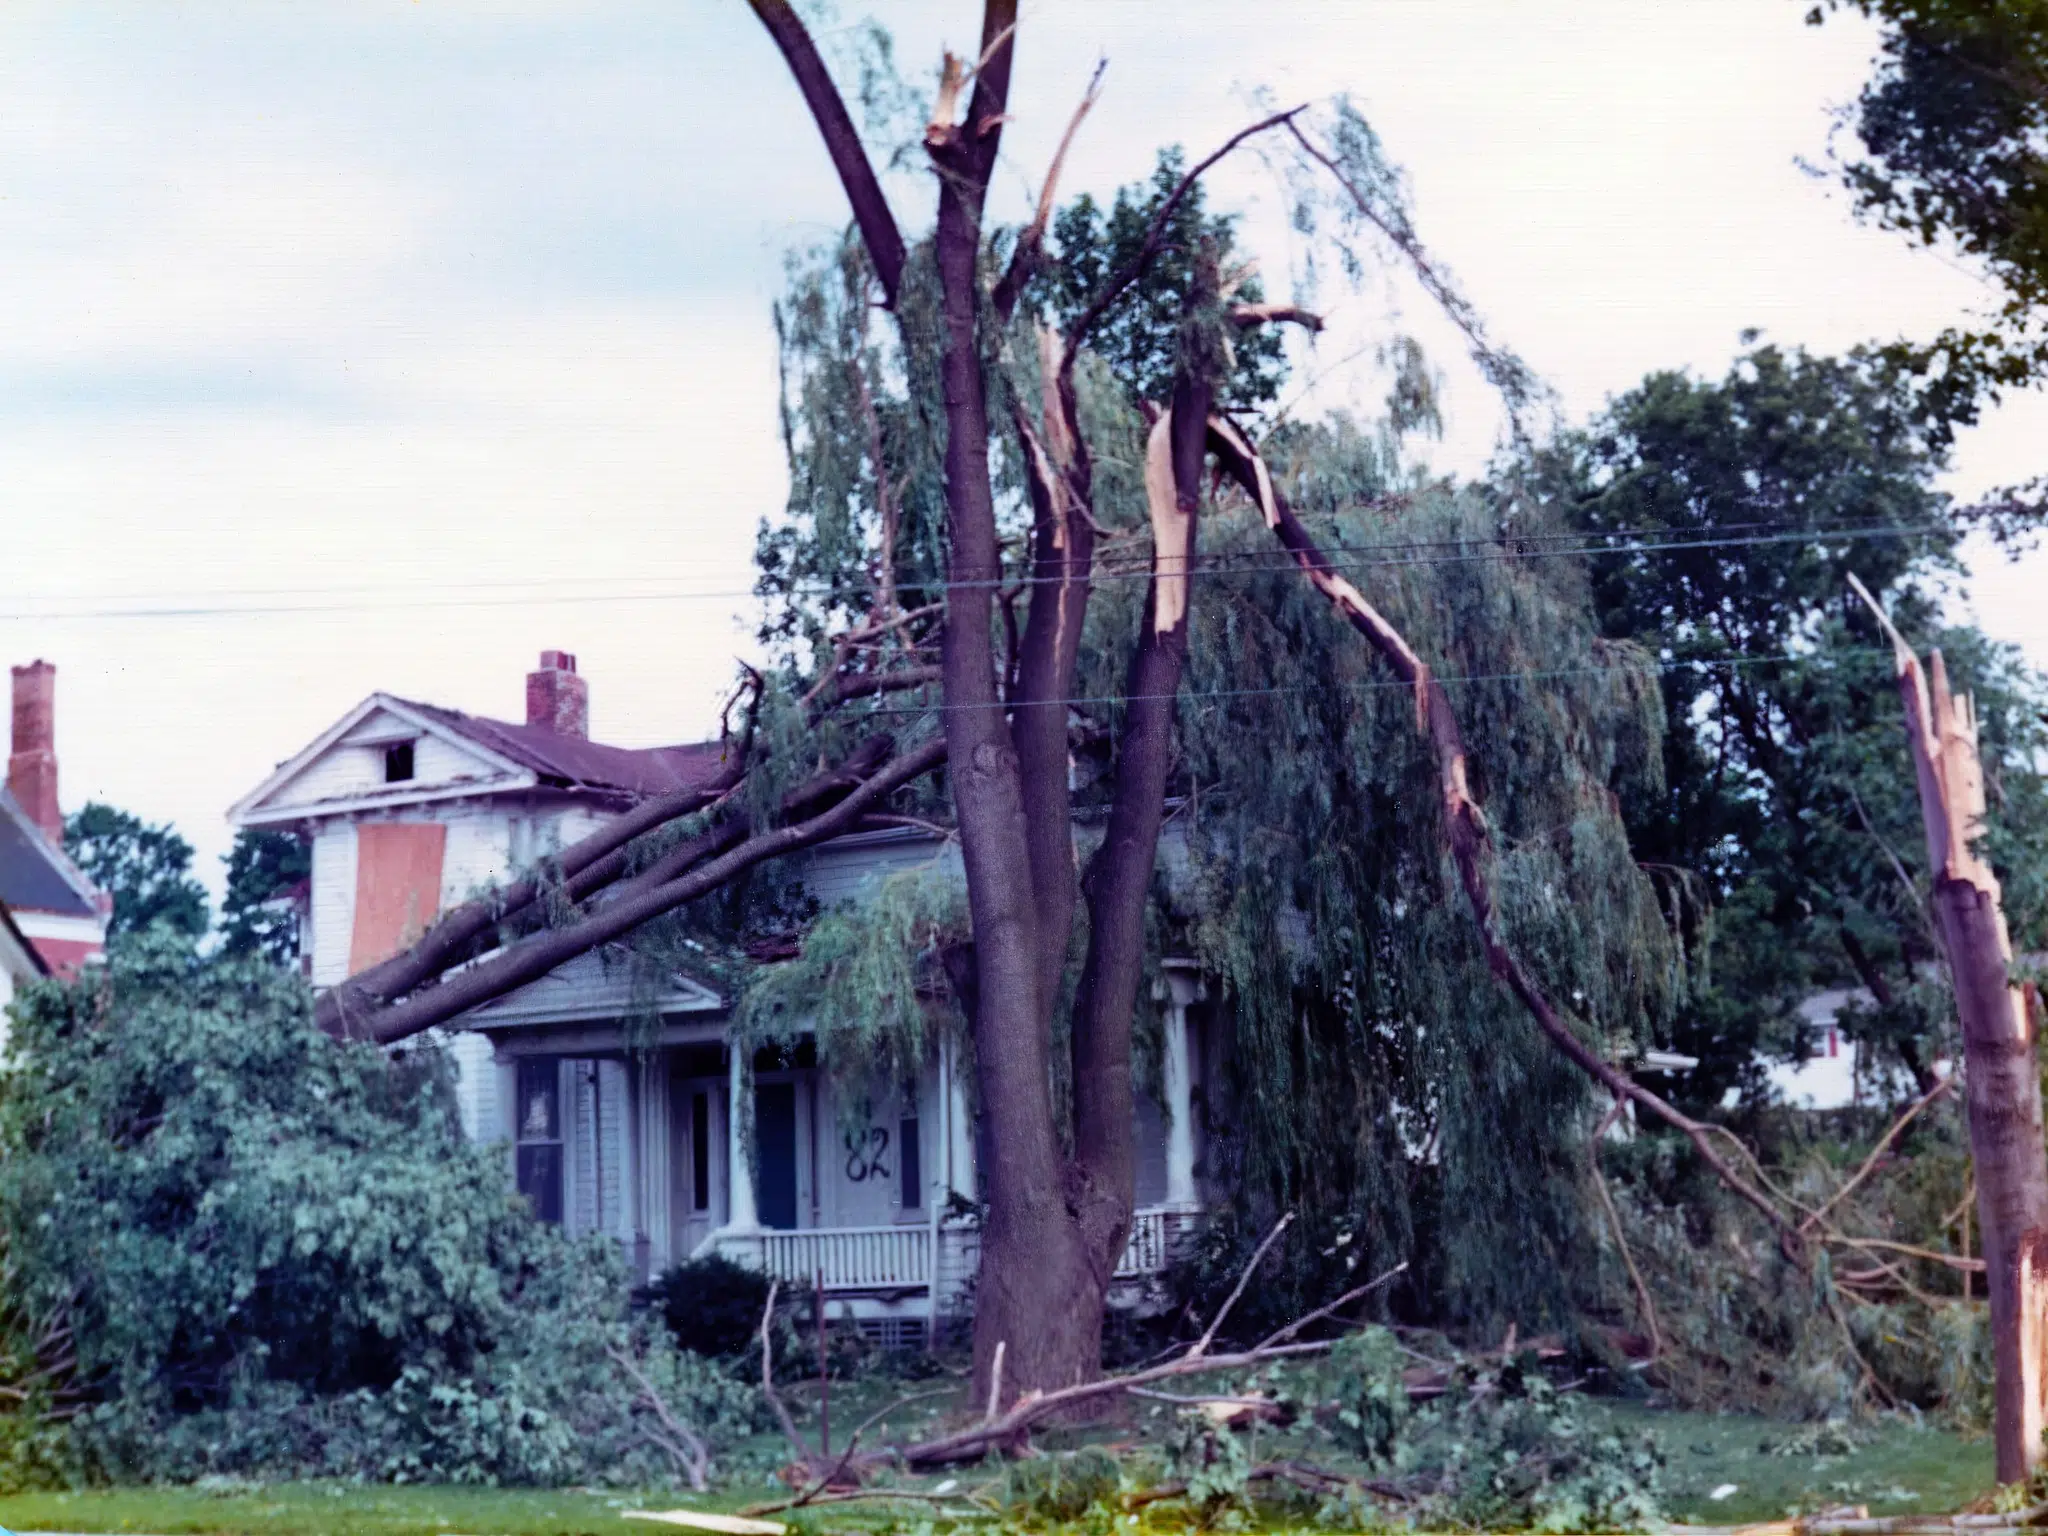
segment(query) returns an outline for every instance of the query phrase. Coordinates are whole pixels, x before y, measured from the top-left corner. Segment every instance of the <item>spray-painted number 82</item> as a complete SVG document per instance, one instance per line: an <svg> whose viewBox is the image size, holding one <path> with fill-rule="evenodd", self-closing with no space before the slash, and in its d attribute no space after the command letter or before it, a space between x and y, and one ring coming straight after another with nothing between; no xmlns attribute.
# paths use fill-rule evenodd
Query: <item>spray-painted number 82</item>
<svg viewBox="0 0 2048 1536"><path fill-rule="evenodd" d="M889 1144L889 1132L882 1126L870 1126L864 1132L850 1131L845 1134L844 1141L848 1154L845 1166L846 1175L852 1182L863 1183L871 1177L888 1179L892 1172L884 1160Z"/></svg>

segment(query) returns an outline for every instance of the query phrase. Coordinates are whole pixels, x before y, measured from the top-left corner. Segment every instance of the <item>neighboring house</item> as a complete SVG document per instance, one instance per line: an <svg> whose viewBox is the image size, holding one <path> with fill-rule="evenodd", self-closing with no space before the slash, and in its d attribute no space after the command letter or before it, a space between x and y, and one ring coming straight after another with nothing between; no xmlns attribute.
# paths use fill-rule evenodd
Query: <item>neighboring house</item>
<svg viewBox="0 0 2048 1536"><path fill-rule="evenodd" d="M0 791L0 901L49 974L68 976L103 953L111 903L63 852L63 821L58 801L58 776L54 742L55 666L40 660L12 668L11 746L5 791Z"/></svg>
<svg viewBox="0 0 2048 1536"><path fill-rule="evenodd" d="M19 928L4 904L0 902L0 1053L4 1053L8 1037L7 1007L18 987L49 975L49 967Z"/></svg>
<svg viewBox="0 0 2048 1536"><path fill-rule="evenodd" d="M643 1276L692 1255L721 1252L807 1286L819 1275L839 1306L883 1337L897 1337L957 1308L974 1267L974 1228L954 1213L975 1197L976 1139L968 1091L950 1051L933 1056L915 1085L875 1083L853 1093L818 1070L812 1045L744 1061L729 1046L730 997L682 971L650 980L618 947L588 954L461 1019L452 1038L463 1126L476 1141L508 1143L509 1173L543 1219L618 1238ZM377 693L356 706L230 809L236 827L292 830L310 841L313 865L299 924L308 975L326 987L408 945L445 909L526 867L645 797L703 782L723 766L719 743L624 750L588 740L588 689L569 654L548 650L526 682L527 721L511 724ZM1138 1109L1140 1215L1120 1273L1133 1290L1164 1265L1169 1238L1197 1207L1197 1108L1209 1031L1198 978L1168 965L1162 1111L1147 1100ZM860 899L878 876L940 860L958 870L951 845L914 829L873 826L803 854L802 879L821 904Z"/></svg>

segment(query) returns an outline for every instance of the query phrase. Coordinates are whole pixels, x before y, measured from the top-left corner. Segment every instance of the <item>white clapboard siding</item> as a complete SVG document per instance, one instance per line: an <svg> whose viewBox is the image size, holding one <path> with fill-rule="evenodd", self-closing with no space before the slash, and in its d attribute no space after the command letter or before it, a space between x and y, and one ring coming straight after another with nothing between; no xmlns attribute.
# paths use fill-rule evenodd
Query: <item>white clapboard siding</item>
<svg viewBox="0 0 2048 1536"><path fill-rule="evenodd" d="M961 879L957 850L951 845L936 849L931 841L920 839L912 841L868 844L849 847L826 845L812 851L801 866L804 883L820 904L828 908L847 900L857 901L872 897L881 882L893 874L933 865L947 878Z"/></svg>
<svg viewBox="0 0 2048 1536"><path fill-rule="evenodd" d="M382 786L384 766L383 747L336 744L309 763L272 797L272 803L278 805L307 806L357 795Z"/></svg>
<svg viewBox="0 0 2048 1536"><path fill-rule="evenodd" d="M505 812L493 809L466 809L430 819L442 819L447 829L439 904L444 912L490 888L506 883L511 877L510 848L510 818Z"/></svg>
<svg viewBox="0 0 2048 1536"><path fill-rule="evenodd" d="M357 879L357 842L355 825L344 821L321 822L313 840L310 903L312 922L312 949L311 979L315 986L331 986L346 978L351 944Z"/></svg>
<svg viewBox="0 0 2048 1536"><path fill-rule="evenodd" d="M498 1102L499 1076L490 1042L482 1035L464 1032L452 1036L447 1047L456 1072L455 1090L462 1125L466 1136L474 1143L485 1144L504 1140L505 1117Z"/></svg>

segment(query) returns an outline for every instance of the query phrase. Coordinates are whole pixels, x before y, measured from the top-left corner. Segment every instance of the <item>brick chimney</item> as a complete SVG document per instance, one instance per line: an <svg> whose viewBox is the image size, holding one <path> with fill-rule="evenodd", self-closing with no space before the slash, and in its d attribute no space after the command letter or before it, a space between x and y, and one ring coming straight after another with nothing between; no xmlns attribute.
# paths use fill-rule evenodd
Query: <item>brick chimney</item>
<svg viewBox="0 0 2048 1536"><path fill-rule="evenodd" d="M588 739L588 684L577 673L575 655L563 651L547 650L540 653L539 669L526 676L526 702L527 724L565 735Z"/></svg>
<svg viewBox="0 0 2048 1536"><path fill-rule="evenodd" d="M58 845L62 844L63 822L58 803L57 761L54 749L54 666L39 659L27 665L12 667L11 752L8 765L7 788L33 821Z"/></svg>

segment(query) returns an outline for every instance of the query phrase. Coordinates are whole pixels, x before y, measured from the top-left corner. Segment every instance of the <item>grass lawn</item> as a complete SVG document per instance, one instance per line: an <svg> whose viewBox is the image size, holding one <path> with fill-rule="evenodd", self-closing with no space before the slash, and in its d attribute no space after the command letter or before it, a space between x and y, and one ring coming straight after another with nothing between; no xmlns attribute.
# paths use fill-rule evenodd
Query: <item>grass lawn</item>
<svg viewBox="0 0 2048 1536"><path fill-rule="evenodd" d="M623 1519L624 1509L687 1507L730 1511L779 1491L765 1485L732 1488L710 1497L601 1490L500 1490L442 1486L399 1487L310 1482L265 1486L110 1489L0 1497L0 1525L16 1531L147 1532L159 1536L310 1536L359 1532L385 1536L654 1536L676 1528ZM1677 1520L1725 1526L1843 1503L1866 1503L1873 1515L1958 1510L1992 1487L1991 1444L1897 1419L1857 1428L1850 1444L1815 1435L1812 1427L1731 1415L1678 1413L1598 1400L1588 1406L1620 1431L1654 1430L1667 1458L1667 1506ZM794 1523L813 1533L898 1530L929 1517L930 1507L867 1505L808 1510ZM1142 1529L1157 1536L1179 1524L1172 1505L1149 1510ZM1711 1493L1727 1484L1736 1490L1715 1501ZM765 1441L756 1455L773 1455Z"/></svg>
<svg viewBox="0 0 2048 1536"><path fill-rule="evenodd" d="M1814 1427L1742 1416L1674 1412L1601 1403L1596 1409L1622 1429L1648 1428L1655 1431L1666 1457L1666 1505L1674 1518L1695 1523L1725 1525L1780 1518L1793 1509L1808 1511L1829 1505L1866 1504L1872 1516L1955 1511L1990 1491L1994 1484L1993 1448L1988 1436L1973 1438L1895 1417L1854 1428L1854 1446L1827 1446ZM1736 1490L1717 1501L1710 1494L1728 1484ZM1816 1439L1832 1454L1814 1454Z"/></svg>
<svg viewBox="0 0 2048 1536"><path fill-rule="evenodd" d="M196 1488L126 1488L0 1497L0 1524L14 1531L147 1532L162 1536L204 1533L249 1533L254 1536L322 1536L326 1533L375 1533L380 1536L625 1536L631 1531L651 1536L670 1528L621 1518L621 1509L646 1507L643 1501L608 1492L505 1490L445 1486L397 1487L314 1482L209 1491ZM655 1507L673 1507L679 1500L663 1495ZM726 1508L745 1499L714 1501Z"/></svg>

